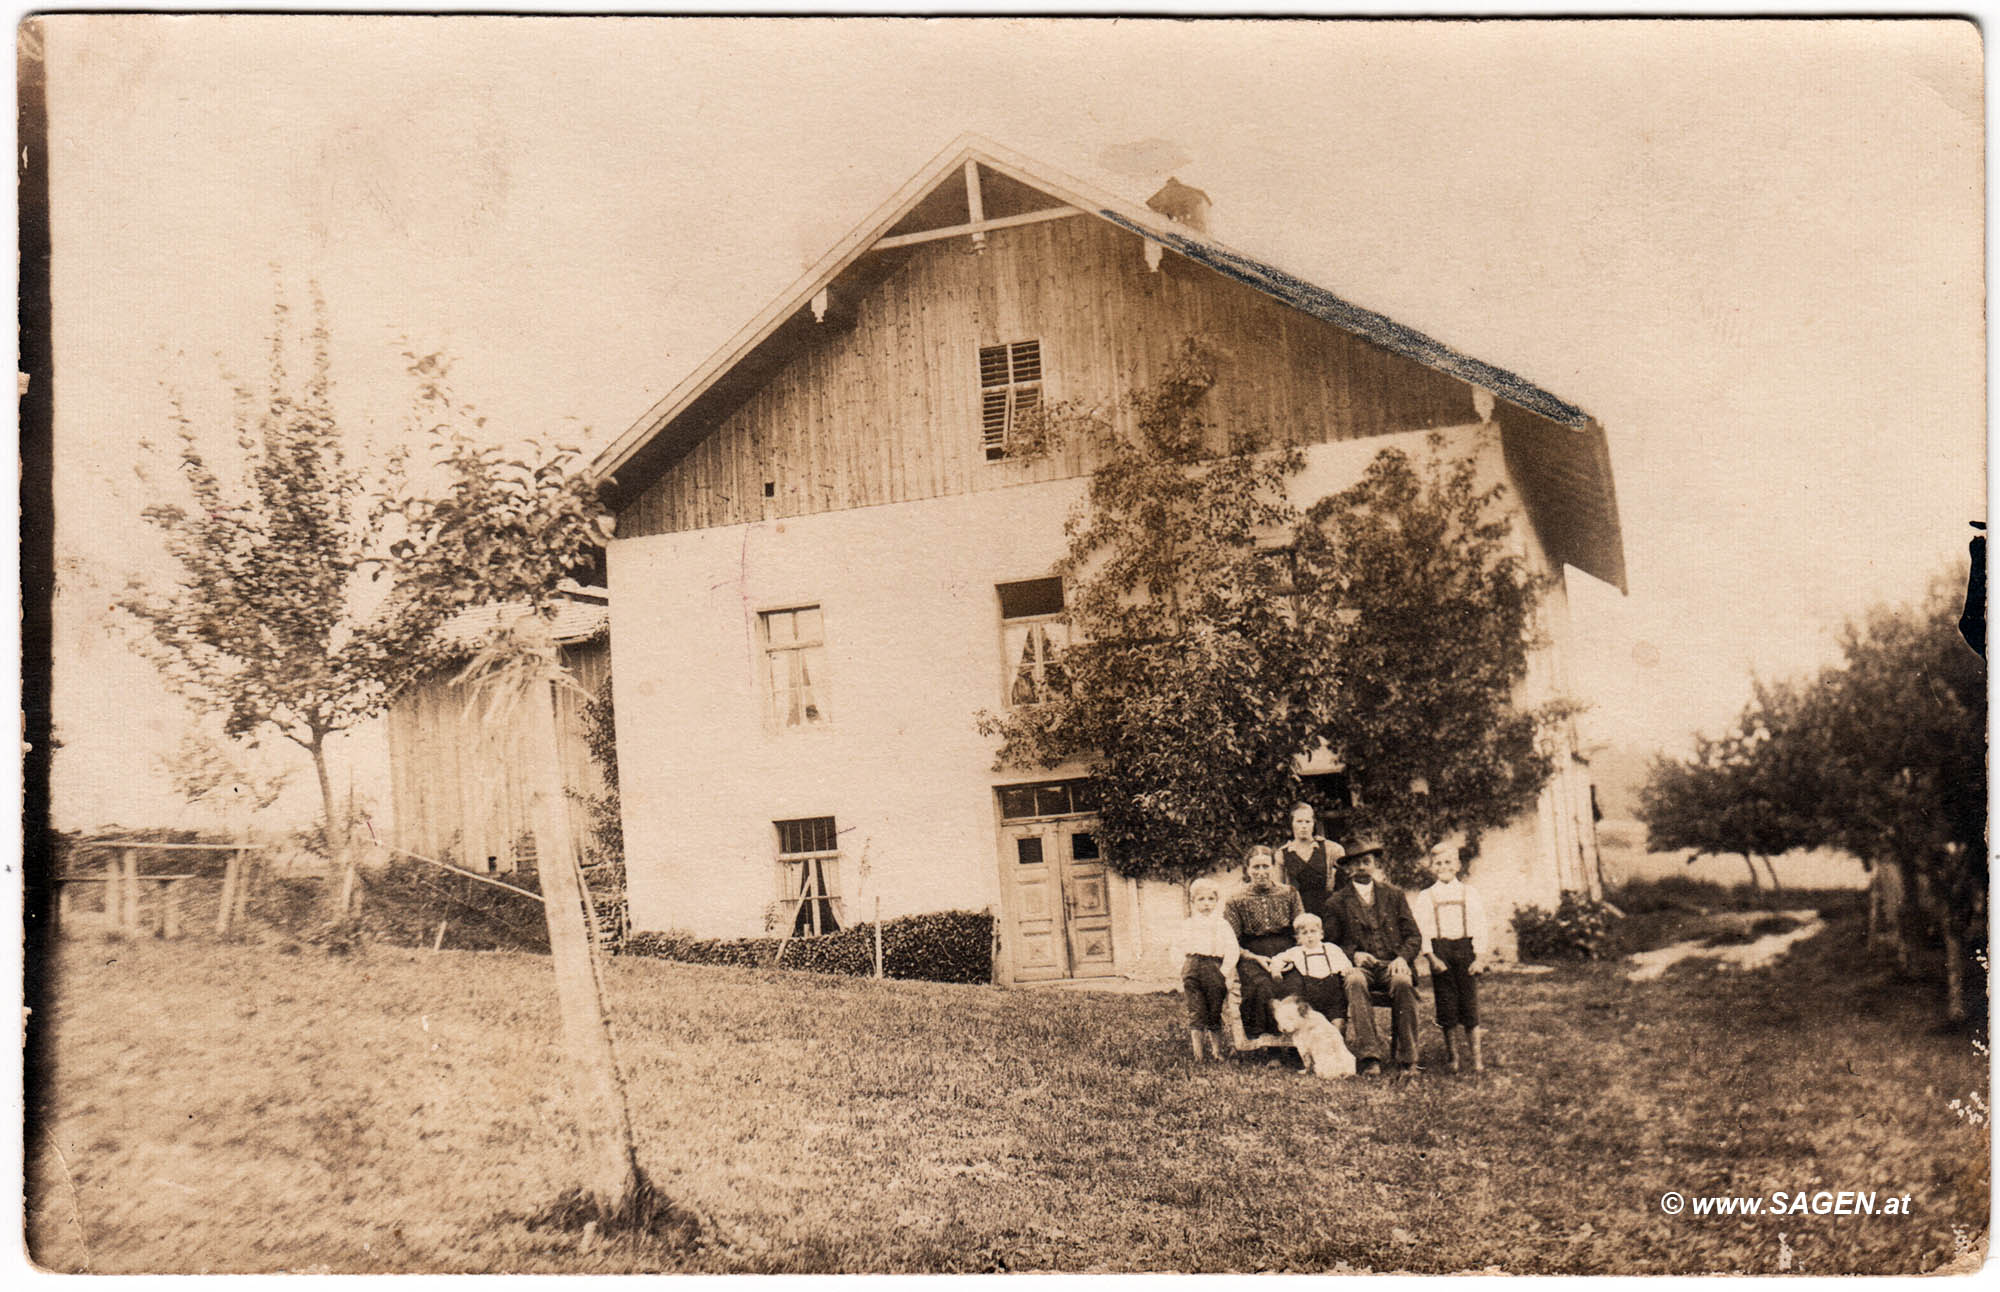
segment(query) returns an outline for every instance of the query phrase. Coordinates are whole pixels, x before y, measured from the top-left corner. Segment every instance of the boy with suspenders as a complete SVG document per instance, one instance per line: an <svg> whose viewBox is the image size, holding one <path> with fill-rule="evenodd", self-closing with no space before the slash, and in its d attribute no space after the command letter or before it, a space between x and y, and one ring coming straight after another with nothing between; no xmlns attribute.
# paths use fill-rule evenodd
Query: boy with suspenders
<svg viewBox="0 0 2000 1292"><path fill-rule="evenodd" d="M1450 845L1440 844L1432 850L1432 865L1438 882L1414 895L1410 904L1425 941L1421 955L1431 967L1436 1020L1445 1037L1452 1071L1459 1071L1468 1051L1473 1072L1483 1072L1482 1033L1479 1021L1476 985L1472 973L1478 947L1487 941L1487 927L1479 893L1464 881L1470 867ZM1466 1032L1463 1045L1456 1036L1460 1027Z"/></svg>

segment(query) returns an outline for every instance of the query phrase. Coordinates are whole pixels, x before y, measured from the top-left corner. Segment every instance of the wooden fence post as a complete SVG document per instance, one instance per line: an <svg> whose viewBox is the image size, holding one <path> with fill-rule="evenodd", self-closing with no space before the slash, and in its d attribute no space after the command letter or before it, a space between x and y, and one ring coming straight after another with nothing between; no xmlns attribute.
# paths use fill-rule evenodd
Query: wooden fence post
<svg viewBox="0 0 2000 1292"><path fill-rule="evenodd" d="M247 918L248 904L259 865L254 855L248 851L239 851L239 868L231 919L232 925L242 924Z"/></svg>
<svg viewBox="0 0 2000 1292"><path fill-rule="evenodd" d="M232 851L227 857L216 926L217 937L226 937L230 930L240 877L240 870L243 854L239 851Z"/></svg>
<svg viewBox="0 0 2000 1292"><path fill-rule="evenodd" d="M158 882L160 890L160 936L166 940L175 940L181 936L180 899L179 889L181 880L162 880Z"/></svg>
<svg viewBox="0 0 2000 1292"><path fill-rule="evenodd" d="M120 867L122 875L122 902L118 921L121 928L135 937L140 930L140 897L138 871L138 857L135 849L120 849Z"/></svg>

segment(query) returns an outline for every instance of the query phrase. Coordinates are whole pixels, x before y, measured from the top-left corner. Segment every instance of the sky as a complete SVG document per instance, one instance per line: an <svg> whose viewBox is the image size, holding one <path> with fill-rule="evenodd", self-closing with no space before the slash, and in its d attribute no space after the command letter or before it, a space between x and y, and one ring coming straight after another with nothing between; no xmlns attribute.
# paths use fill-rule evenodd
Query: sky
<svg viewBox="0 0 2000 1292"><path fill-rule="evenodd" d="M625 429L954 138L971 131L1137 201L1172 174L1210 194L1215 236L1576 402L1606 426L1625 537L1630 596L1570 572L1574 688L1588 742L1674 751L1735 715L1752 677L1806 673L1833 659L1839 626L1877 601L1911 599L1959 554L1985 510L1983 120L1979 36L1966 23L1393 23L71 16L46 17L56 360L57 627L55 813L59 826L160 820L175 808L157 760L191 723L106 610L128 578L162 573L136 465L177 394L225 440L229 375L258 373L278 294L302 311L312 283L328 301L337 403L367 443L393 442L408 404L405 348L455 355L454 383L499 428L600 446ZM343 755L360 796L387 799L379 741L367 736ZM286 803L313 812L309 775Z"/></svg>

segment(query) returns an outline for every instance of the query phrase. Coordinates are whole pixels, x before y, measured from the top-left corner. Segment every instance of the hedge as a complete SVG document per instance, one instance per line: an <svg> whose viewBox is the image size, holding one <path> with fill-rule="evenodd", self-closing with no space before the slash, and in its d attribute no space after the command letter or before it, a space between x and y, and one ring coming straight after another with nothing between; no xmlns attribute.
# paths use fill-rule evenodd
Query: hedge
<svg viewBox="0 0 2000 1292"><path fill-rule="evenodd" d="M984 983L992 980L993 916L985 912L953 911L901 917L882 923L884 977L956 983ZM651 956L687 963L771 967L782 943L780 938L706 939L673 932L638 932L626 937L622 954ZM793 939L783 945L782 968L859 977L873 976L875 926L863 925L826 935Z"/></svg>
<svg viewBox="0 0 2000 1292"><path fill-rule="evenodd" d="M1524 906L1515 911L1512 922L1516 933L1518 954L1523 961L1585 960L1598 958L1606 953L1615 919L1612 909L1604 903L1574 892L1564 893L1556 911L1551 913L1537 906Z"/></svg>

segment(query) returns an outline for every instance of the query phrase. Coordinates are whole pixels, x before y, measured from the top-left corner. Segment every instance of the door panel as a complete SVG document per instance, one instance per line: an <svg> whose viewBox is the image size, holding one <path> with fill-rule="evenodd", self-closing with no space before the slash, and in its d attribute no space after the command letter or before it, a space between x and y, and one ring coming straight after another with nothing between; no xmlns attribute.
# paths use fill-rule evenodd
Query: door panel
<svg viewBox="0 0 2000 1292"><path fill-rule="evenodd" d="M1046 980L1067 976L1063 942L1061 884L1054 856L1038 826L1009 826L1003 832L1003 862L1008 868L1007 880L1013 892L1015 920L1014 978L1025 981Z"/></svg>
<svg viewBox="0 0 2000 1292"><path fill-rule="evenodd" d="M1110 881L1093 834L1086 825L1070 822L1056 826L1063 858L1068 940L1073 977L1106 976L1115 970Z"/></svg>

